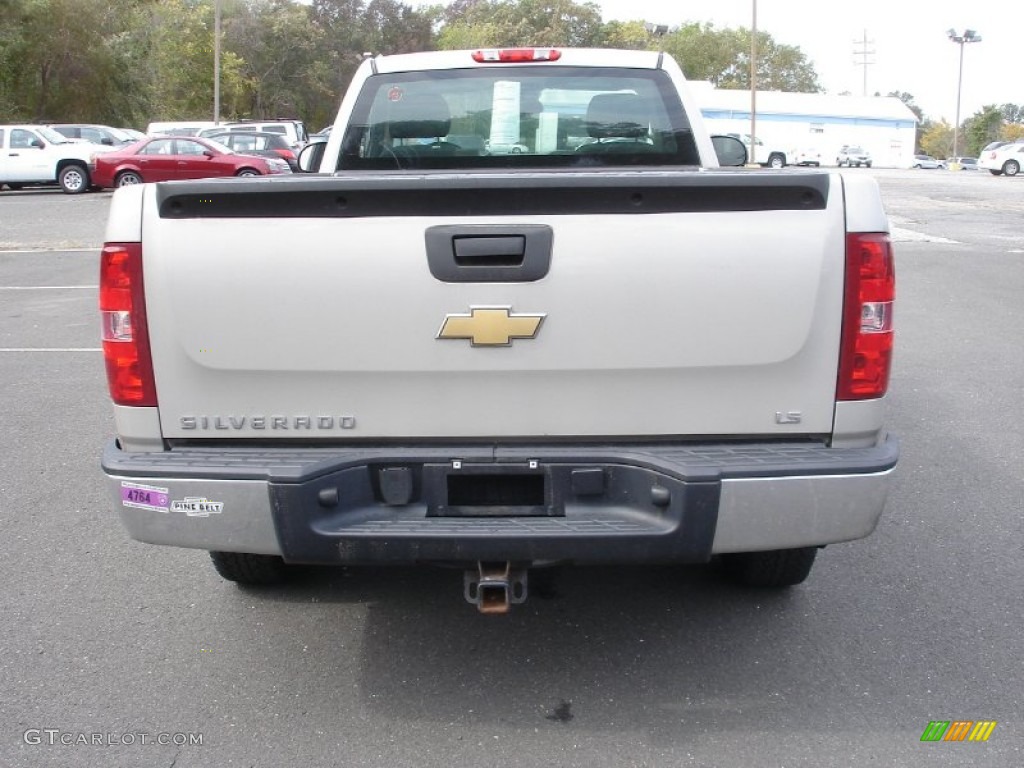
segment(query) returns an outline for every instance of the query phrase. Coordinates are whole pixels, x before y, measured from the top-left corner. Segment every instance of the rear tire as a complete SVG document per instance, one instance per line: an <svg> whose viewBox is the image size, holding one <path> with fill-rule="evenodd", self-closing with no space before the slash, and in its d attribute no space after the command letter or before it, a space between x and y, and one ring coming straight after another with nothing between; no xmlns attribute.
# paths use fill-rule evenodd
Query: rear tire
<svg viewBox="0 0 1024 768"><path fill-rule="evenodd" d="M63 167L58 175L58 182L65 193L70 194L79 194L86 191L90 185L89 176L85 167L75 164Z"/></svg>
<svg viewBox="0 0 1024 768"><path fill-rule="evenodd" d="M211 551L210 555L216 570L224 579L235 582L241 585L262 586L277 584L285 580L286 570L282 558L277 556L246 553Z"/></svg>
<svg viewBox="0 0 1024 768"><path fill-rule="evenodd" d="M1014 176L1018 174L1020 170L1020 166L1017 161L1013 160L1008 160L1004 165L1002 169L1004 174L1008 176Z"/></svg>
<svg viewBox="0 0 1024 768"><path fill-rule="evenodd" d="M118 175L115 181L115 187L120 187L140 184L143 183L141 176L135 172L129 171L125 171Z"/></svg>
<svg viewBox="0 0 1024 768"><path fill-rule="evenodd" d="M785 156L778 153L774 153L769 157L768 166L774 169L780 169L785 167Z"/></svg>
<svg viewBox="0 0 1024 768"><path fill-rule="evenodd" d="M816 557L817 547L725 554L722 563L727 576L735 582L747 586L762 588L783 588L802 583L808 576Z"/></svg>

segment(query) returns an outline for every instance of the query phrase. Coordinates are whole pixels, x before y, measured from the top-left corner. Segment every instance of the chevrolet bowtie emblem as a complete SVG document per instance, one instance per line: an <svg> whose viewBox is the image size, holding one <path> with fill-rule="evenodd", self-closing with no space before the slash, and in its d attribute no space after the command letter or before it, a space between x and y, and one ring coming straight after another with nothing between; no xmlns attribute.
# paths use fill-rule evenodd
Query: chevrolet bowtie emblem
<svg viewBox="0 0 1024 768"><path fill-rule="evenodd" d="M437 334L438 339L469 339L473 346L509 346L512 340L518 338L531 339L535 337L544 318L545 314L513 314L510 307L471 307L470 314L448 314Z"/></svg>

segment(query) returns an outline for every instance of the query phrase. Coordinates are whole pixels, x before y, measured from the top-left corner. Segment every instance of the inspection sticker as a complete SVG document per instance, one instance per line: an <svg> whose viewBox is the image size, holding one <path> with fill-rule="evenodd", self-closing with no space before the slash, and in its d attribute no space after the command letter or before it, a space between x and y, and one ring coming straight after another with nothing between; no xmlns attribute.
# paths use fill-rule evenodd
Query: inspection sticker
<svg viewBox="0 0 1024 768"><path fill-rule="evenodd" d="M127 507L155 511L166 513L169 511L169 489L121 481L121 491L122 505Z"/></svg>
<svg viewBox="0 0 1024 768"><path fill-rule="evenodd" d="M185 512L187 516L202 517L207 517L211 514L220 514L223 509L223 503L210 500L204 497L187 497L183 500L176 500L171 503L171 510L175 512Z"/></svg>

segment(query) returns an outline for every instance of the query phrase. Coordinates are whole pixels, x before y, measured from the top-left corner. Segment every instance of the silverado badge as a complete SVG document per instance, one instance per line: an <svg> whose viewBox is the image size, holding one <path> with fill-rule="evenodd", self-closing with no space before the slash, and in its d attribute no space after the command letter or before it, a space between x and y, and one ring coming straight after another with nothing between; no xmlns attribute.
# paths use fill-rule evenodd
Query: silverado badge
<svg viewBox="0 0 1024 768"><path fill-rule="evenodd" d="M535 338L545 314L513 314L510 306L492 307L471 307L469 314L448 314L435 338L442 339L467 339L471 341L472 346L510 346L513 339L521 338L528 339Z"/></svg>

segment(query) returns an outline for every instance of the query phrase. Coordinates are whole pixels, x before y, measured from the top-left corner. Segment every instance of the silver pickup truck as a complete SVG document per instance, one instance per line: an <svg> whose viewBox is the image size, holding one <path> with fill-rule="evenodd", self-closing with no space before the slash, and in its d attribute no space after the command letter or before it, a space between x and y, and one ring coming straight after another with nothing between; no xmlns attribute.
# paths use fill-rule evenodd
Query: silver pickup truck
<svg viewBox="0 0 1024 768"><path fill-rule="evenodd" d="M443 564L463 567L465 597L485 611L501 612L526 598L528 569L559 563L656 563L721 561L725 572L746 584L782 588L805 580L820 546L868 536L880 518L899 447L883 426L893 335L894 268L887 221L876 184L868 175L719 168L735 141L742 166L746 154L737 139L709 138L678 66L668 55L638 51L517 49L403 55L365 59L346 94L328 144L306 148L303 164L319 160L318 173L273 179L176 182L124 188L114 195L100 272L103 343L118 432L101 459L116 508L131 537L145 542L207 549L222 576L246 584L281 579L290 564Z"/></svg>

